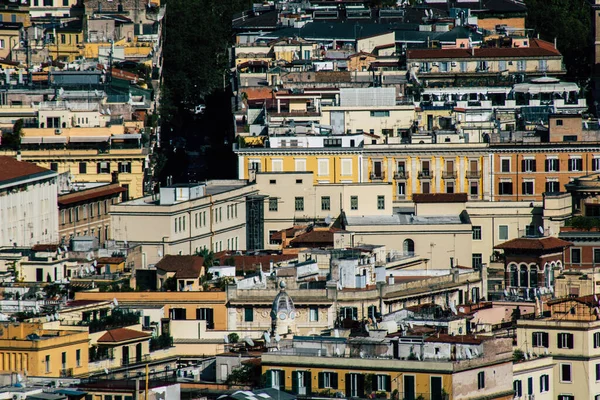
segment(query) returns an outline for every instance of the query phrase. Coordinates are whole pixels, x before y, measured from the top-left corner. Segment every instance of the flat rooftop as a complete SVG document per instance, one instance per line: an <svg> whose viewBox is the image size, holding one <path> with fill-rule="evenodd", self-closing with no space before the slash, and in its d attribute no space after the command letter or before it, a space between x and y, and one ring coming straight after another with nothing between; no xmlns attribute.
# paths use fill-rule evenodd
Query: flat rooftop
<svg viewBox="0 0 600 400"><path fill-rule="evenodd" d="M346 216L347 225L351 226L354 225L447 225L462 224L463 222L459 215L453 216L415 216L403 214L395 214L391 215L383 215L379 216L375 215L369 216Z"/></svg>

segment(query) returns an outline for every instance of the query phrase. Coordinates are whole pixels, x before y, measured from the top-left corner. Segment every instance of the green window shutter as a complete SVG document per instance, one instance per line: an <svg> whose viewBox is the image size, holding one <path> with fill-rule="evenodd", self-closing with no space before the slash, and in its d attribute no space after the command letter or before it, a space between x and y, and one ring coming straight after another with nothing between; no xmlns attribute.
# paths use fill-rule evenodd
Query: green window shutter
<svg viewBox="0 0 600 400"><path fill-rule="evenodd" d="M388 375L386 375L385 382L385 387L387 392L391 392L391 377Z"/></svg>
<svg viewBox="0 0 600 400"><path fill-rule="evenodd" d="M282 370L278 370L277 372L279 375L279 384L278 389L281 390L285 390L285 372Z"/></svg>
<svg viewBox="0 0 600 400"><path fill-rule="evenodd" d="M331 373L331 387L334 389L338 389L338 373Z"/></svg>
<svg viewBox="0 0 600 400"><path fill-rule="evenodd" d="M312 381L311 372L307 371L305 373L304 371L304 376L305 380L304 380L306 388L306 395L310 395L312 392Z"/></svg>
<svg viewBox="0 0 600 400"><path fill-rule="evenodd" d="M345 394L347 398L351 397L351 374L347 373L346 375L345 373Z"/></svg>
<svg viewBox="0 0 600 400"><path fill-rule="evenodd" d="M365 377L364 374L357 374L357 387L358 397L363 398L365 397L364 386Z"/></svg>
<svg viewBox="0 0 600 400"><path fill-rule="evenodd" d="M271 388L272 386L272 374L276 371L270 370L268 370L265 375L266 375L266 388Z"/></svg>
<svg viewBox="0 0 600 400"><path fill-rule="evenodd" d="M318 387L319 389L323 389L324 387L324 374L323 372L319 372L318 375Z"/></svg>
<svg viewBox="0 0 600 400"><path fill-rule="evenodd" d="M298 380L298 376L299 372L298 371L294 371L293 373L292 371L292 392L297 394L298 392L298 387L299 383Z"/></svg>
<svg viewBox="0 0 600 400"><path fill-rule="evenodd" d="M378 375L376 374L372 374L371 377L371 388L372 392L374 392L378 391Z"/></svg>

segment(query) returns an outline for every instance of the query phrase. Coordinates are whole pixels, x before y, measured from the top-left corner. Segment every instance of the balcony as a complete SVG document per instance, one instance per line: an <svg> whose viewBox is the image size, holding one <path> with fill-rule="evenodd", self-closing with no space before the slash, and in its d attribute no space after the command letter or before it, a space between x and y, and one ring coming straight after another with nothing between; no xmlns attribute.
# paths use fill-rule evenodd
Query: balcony
<svg viewBox="0 0 600 400"><path fill-rule="evenodd" d="M421 170L420 172L419 170L418 177L420 179L430 179L432 178L432 174L430 170Z"/></svg>
<svg viewBox="0 0 600 400"><path fill-rule="evenodd" d="M397 171L395 172L394 173L394 179L399 180L409 179L409 175L408 171Z"/></svg>
<svg viewBox="0 0 600 400"><path fill-rule="evenodd" d="M481 171L479 170L468 170L466 174L467 178L472 179L476 179L481 178Z"/></svg>
<svg viewBox="0 0 600 400"><path fill-rule="evenodd" d="M370 179L373 180L385 180L385 172L381 172L377 173L372 172L370 175Z"/></svg>
<svg viewBox="0 0 600 400"><path fill-rule="evenodd" d="M73 368L62 368L60 371L60 376L61 378L72 377L73 375Z"/></svg>
<svg viewBox="0 0 600 400"><path fill-rule="evenodd" d="M446 171L442 172L442 178L445 179L456 179L456 175L457 177L456 171L452 170L448 171Z"/></svg>

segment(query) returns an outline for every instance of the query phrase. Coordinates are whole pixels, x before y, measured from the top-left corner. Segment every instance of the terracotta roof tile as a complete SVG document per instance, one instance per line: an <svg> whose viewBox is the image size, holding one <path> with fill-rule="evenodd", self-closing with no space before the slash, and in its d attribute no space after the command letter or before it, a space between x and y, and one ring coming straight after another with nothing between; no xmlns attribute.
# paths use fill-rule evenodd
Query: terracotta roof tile
<svg viewBox="0 0 600 400"><path fill-rule="evenodd" d="M547 56L561 56L560 52L554 48L553 44L539 39L530 39L530 47L516 48L517 47L497 48L493 47L470 49L423 49L407 50L407 60L432 59L456 59L473 58L475 59L484 58L542 57Z"/></svg>
<svg viewBox="0 0 600 400"><path fill-rule="evenodd" d="M202 274L204 260L203 257L186 255L166 255L156 264L156 268L166 272L175 272L175 278L197 278Z"/></svg>
<svg viewBox="0 0 600 400"><path fill-rule="evenodd" d="M264 272L269 272L270 261L275 264L296 259L298 258L297 254L269 254L249 255L251 254L239 255L231 252L223 251L215 254L215 259L219 260L221 265L228 265L225 260L233 259L237 271L256 271L256 266L261 265Z"/></svg>
<svg viewBox="0 0 600 400"><path fill-rule="evenodd" d="M456 193L452 194L448 193L431 193L427 194L423 193L421 194L413 194L413 201L416 203L455 203L453 202L462 203L467 202L468 197L466 193Z"/></svg>
<svg viewBox="0 0 600 400"><path fill-rule="evenodd" d="M37 175L46 174L50 175L55 173L54 172L44 168L40 167L35 164L29 162L19 161L12 157L8 156L0 156L0 182L15 180L22 178Z"/></svg>
<svg viewBox="0 0 600 400"><path fill-rule="evenodd" d="M123 257L102 257L97 259L97 263L100 264L119 264L125 261L125 258Z"/></svg>
<svg viewBox="0 0 600 400"><path fill-rule="evenodd" d="M137 339L142 339L149 338L151 335L147 333L134 330L126 328L120 328L114 329L108 331L97 340L98 342L103 343L117 343Z"/></svg>
<svg viewBox="0 0 600 400"><path fill-rule="evenodd" d="M572 243L555 237L544 237L542 238L516 238L495 246L494 247L495 249L526 250L540 250L563 249L572 246Z"/></svg>
<svg viewBox="0 0 600 400"><path fill-rule="evenodd" d="M31 249L34 251L47 252L56 252L59 246L58 244L35 244L37 245L33 245Z"/></svg>
<svg viewBox="0 0 600 400"><path fill-rule="evenodd" d="M329 229L325 230L318 229L314 229L308 232L300 234L290 241L290 244L295 245L311 244L326 245L333 245L334 237L334 231Z"/></svg>
<svg viewBox="0 0 600 400"><path fill-rule="evenodd" d="M70 193L62 195L58 197L58 206L66 206L72 204L81 202L85 202L89 200L112 196L119 194L126 191L126 189L116 184L112 185L103 186L99 188L94 188Z"/></svg>

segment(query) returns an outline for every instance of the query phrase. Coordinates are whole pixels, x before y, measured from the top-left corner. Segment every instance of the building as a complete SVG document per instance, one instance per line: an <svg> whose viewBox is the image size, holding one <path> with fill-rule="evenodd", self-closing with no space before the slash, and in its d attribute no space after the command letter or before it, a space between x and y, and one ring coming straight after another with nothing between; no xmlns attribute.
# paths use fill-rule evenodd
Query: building
<svg viewBox="0 0 600 400"><path fill-rule="evenodd" d="M44 329L40 323L3 323L0 336L0 345L3 349L0 353L0 370L4 372L17 372L23 375L35 376L53 378L78 376L88 374L88 348L89 336L87 331Z"/></svg>
<svg viewBox="0 0 600 400"><path fill-rule="evenodd" d="M103 245L110 237L111 232L109 211L111 206L121 201L121 195L128 191L117 183L110 184L101 184L90 188L74 191L58 196L59 228L59 232L60 242L64 244L69 242L71 238L79 236L91 236L96 237L99 245Z"/></svg>
<svg viewBox="0 0 600 400"><path fill-rule="evenodd" d="M0 156L0 221L0 246L31 246L38 243L57 243L59 239L58 234L58 216L56 210L57 188L56 173L31 163L20 161L8 156Z"/></svg>
<svg viewBox="0 0 600 400"><path fill-rule="evenodd" d="M595 308L598 304L593 295L583 297L567 298L558 299L548 302L551 312L549 317L530 319L521 319L517 321L517 348L526 353L533 354L549 355L554 358L553 376L549 386L553 389L555 398L564 399L596 399L600 394L600 389L596 383L600 378L600 367L597 356L600 346L600 323L597 319Z"/></svg>
<svg viewBox="0 0 600 400"><path fill-rule="evenodd" d="M141 243L146 249L148 262L154 264L166 254L192 255L201 249L206 248L215 252L226 250L263 249L263 197L257 198L257 189L243 181L219 181L215 180L202 184L175 185L161 188L159 196L149 196L113 205L111 211L112 236L115 240L126 241L132 245Z"/></svg>
<svg viewBox="0 0 600 400"><path fill-rule="evenodd" d="M382 398L391 398L396 394L401 398L459 399L483 396L490 399L513 399L513 393L511 385L512 369L512 347L508 339L487 339L470 336L452 336L443 334L420 337L416 345L409 332L407 336L377 338L371 337L358 338L330 337L294 337L292 347L281 351L262 353L262 372L266 375L267 387L286 390L302 396L323 394L363 398L372 394Z"/></svg>
<svg viewBox="0 0 600 400"><path fill-rule="evenodd" d="M156 264L157 276L157 290L195 291L201 290L202 286L201 278L205 275L204 259L198 256L166 255ZM172 279L175 284L168 288L167 280Z"/></svg>

